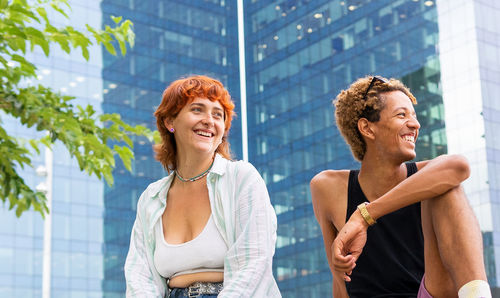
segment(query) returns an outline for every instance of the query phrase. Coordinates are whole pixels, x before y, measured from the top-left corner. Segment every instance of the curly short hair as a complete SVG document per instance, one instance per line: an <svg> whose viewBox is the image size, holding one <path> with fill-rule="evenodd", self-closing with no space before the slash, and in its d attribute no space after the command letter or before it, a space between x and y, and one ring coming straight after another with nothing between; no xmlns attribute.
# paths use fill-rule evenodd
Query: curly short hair
<svg viewBox="0 0 500 298"><path fill-rule="evenodd" d="M358 129L358 123L359 119L364 118L371 122L376 122L380 120L380 112L385 106L385 101L382 93L393 91L401 91L409 97L413 104L417 103L416 99L410 91L403 83L396 79L391 78L390 80L380 77L386 81L375 80L367 95L366 92L374 76L366 76L357 80L347 89L341 91L333 101L335 108L335 113L336 123L342 135L349 146L355 159L362 161L366 151L366 144L361 134ZM366 93L366 99L363 98Z"/></svg>
<svg viewBox="0 0 500 298"><path fill-rule="evenodd" d="M155 158L160 161L167 171L174 171L177 167L177 148L174 136L168 130L165 125L165 119L173 119L178 115L182 108L196 98L206 98L212 101L218 101L222 106L224 110L224 119L225 129L221 144L217 147L216 152L220 154L227 159L231 159L231 155L230 146L227 138L234 112L234 104L228 92L220 81L203 75L196 75L180 79L173 82L164 90L161 103L158 107L154 114L157 121L157 127L161 136L162 142L153 147L156 154Z"/></svg>

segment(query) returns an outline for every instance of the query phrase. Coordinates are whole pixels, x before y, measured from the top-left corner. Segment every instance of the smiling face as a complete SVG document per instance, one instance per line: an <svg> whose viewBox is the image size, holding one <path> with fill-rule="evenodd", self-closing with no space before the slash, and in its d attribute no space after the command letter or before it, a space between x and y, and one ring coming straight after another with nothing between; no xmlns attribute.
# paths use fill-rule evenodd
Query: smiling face
<svg viewBox="0 0 500 298"><path fill-rule="evenodd" d="M417 119L416 114L411 101L407 95L400 91L390 91L382 94L385 106L380 113L380 120L372 123L375 137L374 141L377 151L387 153L392 155L396 158L401 158L404 162L416 158L415 147L415 143L418 137L420 125Z"/></svg>
<svg viewBox="0 0 500 298"><path fill-rule="evenodd" d="M173 120L165 120L167 129L174 128L174 135L177 148L179 153L196 154L205 154L212 157L217 148L221 143L225 131L224 116L224 109L219 101L211 101L205 98L197 98L187 103Z"/></svg>

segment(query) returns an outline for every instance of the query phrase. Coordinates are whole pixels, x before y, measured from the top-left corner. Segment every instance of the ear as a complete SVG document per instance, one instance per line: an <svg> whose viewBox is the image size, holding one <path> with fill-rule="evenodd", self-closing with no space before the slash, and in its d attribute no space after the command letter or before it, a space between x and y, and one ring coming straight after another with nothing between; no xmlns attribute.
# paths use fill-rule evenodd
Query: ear
<svg viewBox="0 0 500 298"><path fill-rule="evenodd" d="M167 129L168 130L169 130L170 132L171 128L173 128L173 119L171 118L165 118L163 122L165 126Z"/></svg>
<svg viewBox="0 0 500 298"><path fill-rule="evenodd" d="M373 139L375 138L374 129L374 128L371 122L370 122L365 118L360 118L358 121L358 129L362 136L366 138L374 140Z"/></svg>

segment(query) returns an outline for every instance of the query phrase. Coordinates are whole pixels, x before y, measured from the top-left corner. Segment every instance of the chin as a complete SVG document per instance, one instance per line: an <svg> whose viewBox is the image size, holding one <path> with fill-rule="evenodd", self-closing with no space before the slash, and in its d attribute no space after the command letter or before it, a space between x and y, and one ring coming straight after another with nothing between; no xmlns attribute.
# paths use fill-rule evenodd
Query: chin
<svg viewBox="0 0 500 298"><path fill-rule="evenodd" d="M206 146L200 145L199 145L195 147L197 151L199 151L201 153L214 153L216 149L214 146L204 145Z"/></svg>
<svg viewBox="0 0 500 298"><path fill-rule="evenodd" d="M404 153L404 157L405 161L409 161L415 159L416 157L416 152L414 151L410 152L409 152L405 154Z"/></svg>

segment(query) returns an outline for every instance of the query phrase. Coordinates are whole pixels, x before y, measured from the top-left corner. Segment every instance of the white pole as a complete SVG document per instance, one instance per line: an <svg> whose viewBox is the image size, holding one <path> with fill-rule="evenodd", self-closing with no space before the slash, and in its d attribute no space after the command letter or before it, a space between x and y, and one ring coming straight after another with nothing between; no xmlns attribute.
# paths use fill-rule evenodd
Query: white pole
<svg viewBox="0 0 500 298"><path fill-rule="evenodd" d="M243 160L248 161L248 142L247 119L247 111L246 88L246 79L245 56L245 50L244 27L243 0L237 0L238 31L238 42L239 56L240 82L241 116L241 124L242 146Z"/></svg>
<svg viewBox="0 0 500 298"><path fill-rule="evenodd" d="M43 257L42 288L42 298L51 298L51 253L52 219L52 198L53 158L53 153L51 149L47 147L45 150L45 157L46 179L46 190L47 206L50 212L45 216L44 227Z"/></svg>

